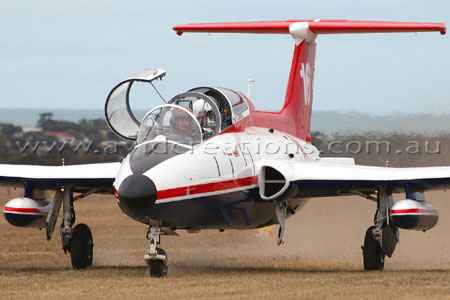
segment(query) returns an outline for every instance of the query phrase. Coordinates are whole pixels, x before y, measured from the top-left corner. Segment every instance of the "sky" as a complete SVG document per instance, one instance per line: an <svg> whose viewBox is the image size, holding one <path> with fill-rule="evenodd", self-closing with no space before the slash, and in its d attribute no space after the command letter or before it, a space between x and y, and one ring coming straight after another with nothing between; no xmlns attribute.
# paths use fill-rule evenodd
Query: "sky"
<svg viewBox="0 0 450 300"><path fill-rule="evenodd" d="M62 108L103 109L108 92L121 80L148 67L158 67L167 71L167 76L157 86L164 97L168 99L193 87L206 85L227 87L247 93L247 79L256 80L252 87L252 100L258 109L276 110L282 108L294 46L293 38L287 35L185 34L179 38L171 28L176 25L197 22L253 21L320 18L330 19L443 22L450 26L450 2L445 0L432 1L414 0L356 0L333 1L309 0L209 1L205 0L127 1L48 1L0 0L0 108ZM409 33L405 34L343 35L322 35L317 38L316 69L314 81L314 110L355 111L372 114L413 113L450 113L450 34L443 36L438 33ZM147 98L132 101L132 107L149 109L162 102L155 94Z"/></svg>

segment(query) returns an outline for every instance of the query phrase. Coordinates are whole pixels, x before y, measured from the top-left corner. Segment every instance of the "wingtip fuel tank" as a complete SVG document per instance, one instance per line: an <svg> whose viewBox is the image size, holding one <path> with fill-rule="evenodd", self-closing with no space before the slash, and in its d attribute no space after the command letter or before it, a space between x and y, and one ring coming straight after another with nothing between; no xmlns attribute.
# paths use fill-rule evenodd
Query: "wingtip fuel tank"
<svg viewBox="0 0 450 300"><path fill-rule="evenodd" d="M391 219L396 226L403 229L415 230L422 231L426 231L432 228L437 224L438 220L438 211L436 207L430 203L423 201L419 201L407 199L406 200L402 200L395 203L390 212Z"/></svg>
<svg viewBox="0 0 450 300"><path fill-rule="evenodd" d="M46 228L46 218L50 211L52 210L53 204L50 200L37 200L29 198L24 197L20 197L11 200L7 202L4 208L4 214L5 218L11 225L21 227Z"/></svg>

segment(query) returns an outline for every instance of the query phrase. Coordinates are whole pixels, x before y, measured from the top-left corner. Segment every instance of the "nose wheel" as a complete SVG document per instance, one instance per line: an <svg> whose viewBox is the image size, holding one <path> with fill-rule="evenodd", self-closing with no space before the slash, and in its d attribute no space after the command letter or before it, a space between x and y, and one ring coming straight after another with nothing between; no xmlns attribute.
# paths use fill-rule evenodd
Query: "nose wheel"
<svg viewBox="0 0 450 300"><path fill-rule="evenodd" d="M168 261L167 256L164 250L160 248L157 248L157 256L158 258L159 255L160 259L156 259L156 258L152 259L151 258L147 261L149 268L149 273L150 277L162 277L167 276L168 272Z"/></svg>
<svg viewBox="0 0 450 300"><path fill-rule="evenodd" d="M163 233L158 225L151 222L147 233L147 237L150 241L150 248L148 254L145 255L144 258L147 263L149 267L149 273L150 277L162 277L167 276L168 272L168 259L165 251L161 248L156 247L160 244L160 235Z"/></svg>

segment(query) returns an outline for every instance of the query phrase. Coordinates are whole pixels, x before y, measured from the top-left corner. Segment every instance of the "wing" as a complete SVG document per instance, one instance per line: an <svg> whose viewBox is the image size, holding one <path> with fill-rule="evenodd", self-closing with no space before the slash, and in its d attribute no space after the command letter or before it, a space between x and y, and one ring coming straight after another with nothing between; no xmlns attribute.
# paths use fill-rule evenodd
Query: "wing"
<svg viewBox="0 0 450 300"><path fill-rule="evenodd" d="M334 196L354 194L364 194L369 195L381 188L389 190L393 193L410 192L422 192L432 190L444 190L450 187L450 167L431 167L409 168L391 168L356 165L346 165L326 164L319 162L295 162L287 160L274 160L264 162L263 167L267 170L262 172L263 179L270 184L278 182L280 188L283 179L285 179L284 190L286 191L287 187L296 187L295 193L299 197L315 197Z"/></svg>
<svg viewBox="0 0 450 300"><path fill-rule="evenodd" d="M113 193L113 183L120 167L120 162L116 163L107 163L85 164L66 166L49 166L27 165L22 165L0 164L0 185L6 185L15 186L19 185L30 186L39 189L54 190L59 189L63 186L72 186L74 192L80 192L95 189L101 192Z"/></svg>

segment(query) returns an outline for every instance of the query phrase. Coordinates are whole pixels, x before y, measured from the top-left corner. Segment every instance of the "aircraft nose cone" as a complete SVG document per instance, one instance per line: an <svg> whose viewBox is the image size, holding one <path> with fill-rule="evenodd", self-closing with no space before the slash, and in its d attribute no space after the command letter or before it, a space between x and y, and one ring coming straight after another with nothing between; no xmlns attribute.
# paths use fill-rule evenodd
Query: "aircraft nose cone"
<svg viewBox="0 0 450 300"><path fill-rule="evenodd" d="M125 212L134 216L147 216L149 213L149 211L155 203L157 195L157 190L155 185L153 181L147 177L141 174L134 174L129 176L123 180L119 187L118 193L120 204L120 206Z"/></svg>

